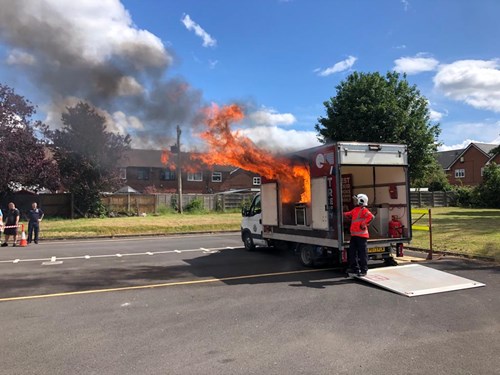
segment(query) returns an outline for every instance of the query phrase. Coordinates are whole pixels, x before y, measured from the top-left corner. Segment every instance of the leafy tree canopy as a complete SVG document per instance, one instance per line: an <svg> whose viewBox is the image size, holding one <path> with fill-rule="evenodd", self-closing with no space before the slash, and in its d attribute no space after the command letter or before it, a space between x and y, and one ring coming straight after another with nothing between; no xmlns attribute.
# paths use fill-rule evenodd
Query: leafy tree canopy
<svg viewBox="0 0 500 375"><path fill-rule="evenodd" d="M47 156L46 149L43 144L35 135L35 129L42 126L41 122L32 120L35 110L34 106L25 98L15 93L13 89L0 83L0 158L2 165L0 177L0 192L5 193L23 188L38 190L44 188L55 191L59 186L59 174L55 163Z"/></svg>
<svg viewBox="0 0 500 375"><path fill-rule="evenodd" d="M51 142L51 147L54 153L54 157L57 161L64 186L75 195L75 204L83 215L97 215L101 213L100 193L112 190L118 187L120 181L117 163L129 147L131 137L119 135L106 131L106 119L87 103L80 102L76 106L67 108L67 112L62 114L63 128L52 130L45 128L45 134Z"/></svg>
<svg viewBox="0 0 500 375"><path fill-rule="evenodd" d="M424 178L429 165L434 162L437 138L440 132L439 124L431 125L427 99L422 96L415 85L411 86L405 77L395 72L389 72L384 76L378 73L362 73L354 72L337 86L337 94L324 103L326 110L326 117L320 117L315 127L318 133L318 139L323 142L340 141L403 143L408 146L410 171L410 177L413 183Z"/></svg>
<svg viewBox="0 0 500 375"><path fill-rule="evenodd" d="M477 199L480 205L484 207L493 208L500 208L500 166L495 163L490 163L485 166L483 173L483 180L481 184L476 188Z"/></svg>

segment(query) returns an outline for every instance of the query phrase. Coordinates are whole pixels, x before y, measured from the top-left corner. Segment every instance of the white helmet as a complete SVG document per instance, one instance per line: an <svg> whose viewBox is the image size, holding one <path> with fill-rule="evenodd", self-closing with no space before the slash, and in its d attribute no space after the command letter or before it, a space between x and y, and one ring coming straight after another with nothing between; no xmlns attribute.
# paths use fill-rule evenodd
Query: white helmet
<svg viewBox="0 0 500 375"><path fill-rule="evenodd" d="M368 204L368 199L367 195L363 194L359 194L355 196L354 196L357 200L359 205L367 206Z"/></svg>

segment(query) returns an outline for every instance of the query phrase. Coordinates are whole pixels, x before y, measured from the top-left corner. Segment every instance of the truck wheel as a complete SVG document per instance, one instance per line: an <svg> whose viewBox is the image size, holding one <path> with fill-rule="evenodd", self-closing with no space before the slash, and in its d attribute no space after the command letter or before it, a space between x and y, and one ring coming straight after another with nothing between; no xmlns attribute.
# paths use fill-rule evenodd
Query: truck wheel
<svg viewBox="0 0 500 375"><path fill-rule="evenodd" d="M299 259L301 263L301 264L307 267L314 267L315 265L315 257L314 246L308 245L302 245L299 250Z"/></svg>
<svg viewBox="0 0 500 375"><path fill-rule="evenodd" d="M245 249L248 251L252 251L255 249L255 245L251 236L249 232L245 232L243 235L243 240Z"/></svg>

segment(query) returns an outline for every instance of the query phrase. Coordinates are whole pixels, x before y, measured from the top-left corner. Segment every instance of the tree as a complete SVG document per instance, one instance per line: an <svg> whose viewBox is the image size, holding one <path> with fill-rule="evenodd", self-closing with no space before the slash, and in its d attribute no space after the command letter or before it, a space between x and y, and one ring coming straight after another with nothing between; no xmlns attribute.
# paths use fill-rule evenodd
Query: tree
<svg viewBox="0 0 500 375"><path fill-rule="evenodd" d="M491 208L500 208L500 166L495 163L490 163L485 166L483 173L483 180L481 184L475 189L475 193L477 202L480 206Z"/></svg>
<svg viewBox="0 0 500 375"><path fill-rule="evenodd" d="M0 178L0 190L3 194L23 188L38 190L44 188L55 191L59 186L59 173L54 161L47 156L43 142L35 137L35 128L42 126L41 122L32 120L35 110L34 106L25 98L15 93L13 89L5 85L0 84L0 160L2 164Z"/></svg>
<svg viewBox="0 0 500 375"><path fill-rule="evenodd" d="M497 146L491 150L490 149L490 154L491 156L495 156L496 154L500 153L500 145Z"/></svg>
<svg viewBox="0 0 500 375"><path fill-rule="evenodd" d="M441 165L440 165L435 158L431 163L424 167L424 177L416 181L413 186L418 188L425 187L429 188L429 191L447 191L451 190L451 186L448 180L448 178Z"/></svg>
<svg viewBox="0 0 500 375"><path fill-rule="evenodd" d="M385 77L377 73L362 73L354 72L337 86L337 95L324 103L326 110L326 117L320 117L315 127L318 132L318 139L324 143L333 140L344 141L403 143L408 146L410 171L410 177L413 183L425 177L426 167L434 161L434 153L437 147L436 141L440 132L439 124L431 125L427 99L422 96L416 86L410 86L405 77L395 72L388 72Z"/></svg>
<svg viewBox="0 0 500 375"><path fill-rule="evenodd" d="M67 112L62 114L62 129L51 130L45 127L45 135L50 139L54 157L57 161L63 184L68 190L74 194L75 206L85 215L102 215L102 205L99 197L102 192L117 188L119 184L119 171L117 167L117 162L129 147L131 137L119 135L106 131L106 119L87 103L80 102L76 106L67 108Z"/></svg>

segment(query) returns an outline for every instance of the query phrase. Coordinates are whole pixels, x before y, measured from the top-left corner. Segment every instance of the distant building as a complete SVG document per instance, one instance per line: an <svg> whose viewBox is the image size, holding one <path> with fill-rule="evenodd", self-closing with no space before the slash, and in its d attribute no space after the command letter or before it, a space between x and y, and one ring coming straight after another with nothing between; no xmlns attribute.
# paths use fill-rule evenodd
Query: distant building
<svg viewBox="0 0 500 375"><path fill-rule="evenodd" d="M171 154L167 165L162 163L162 150L150 150L130 149L119 163L120 175L124 186L126 185L140 192L177 192L177 176L175 166L177 154ZM226 166L217 166L211 167L191 158L192 153L181 152L182 178L182 188L184 193L215 193L233 190L259 188L261 180L259 175L236 167Z"/></svg>
<svg viewBox="0 0 500 375"><path fill-rule="evenodd" d="M500 165L500 153L491 156L490 152L499 145L479 143L471 143L467 148L447 151L441 151L436 154L438 162L443 168L451 185L459 185L478 186L482 181L484 167L489 163L494 162Z"/></svg>

